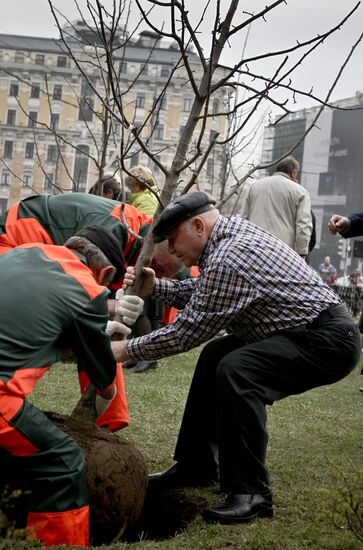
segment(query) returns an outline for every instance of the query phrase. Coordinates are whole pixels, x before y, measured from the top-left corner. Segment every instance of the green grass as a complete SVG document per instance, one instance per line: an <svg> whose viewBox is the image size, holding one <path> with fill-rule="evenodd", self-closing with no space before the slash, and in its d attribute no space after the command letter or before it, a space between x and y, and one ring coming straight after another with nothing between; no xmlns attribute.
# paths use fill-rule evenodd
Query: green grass
<svg viewBox="0 0 363 550"><path fill-rule="evenodd" d="M258 520L250 524L229 526L206 524L198 513L194 520L172 538L157 541L142 539L137 542L121 542L102 546L102 550L200 549L293 550L357 550L363 548L363 543L351 532L343 515L337 514L333 522L334 501L339 498L338 487L343 473L353 478L362 471L363 455L362 417L363 397L357 390L363 382L358 367L350 376L335 385L319 388L274 404L268 411L268 424L270 436L267 461L271 472L275 509L273 520ZM176 438L190 382L199 350L194 350L179 356L162 360L160 368L138 374L125 371L125 381L129 403L130 425L120 433L143 452L151 472L171 466ZM74 364L56 364L40 382L31 400L41 408L69 414L78 400L78 385ZM205 489L184 489L181 494L192 501L214 503L219 500L218 486ZM352 481L354 491L363 500L362 475L359 480Z"/></svg>

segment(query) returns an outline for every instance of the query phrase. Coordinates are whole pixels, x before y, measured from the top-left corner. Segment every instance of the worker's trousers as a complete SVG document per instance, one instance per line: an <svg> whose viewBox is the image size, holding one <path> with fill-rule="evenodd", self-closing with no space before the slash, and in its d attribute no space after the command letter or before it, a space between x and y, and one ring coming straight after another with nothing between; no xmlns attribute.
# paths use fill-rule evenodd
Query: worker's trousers
<svg viewBox="0 0 363 550"><path fill-rule="evenodd" d="M230 335L210 341L202 351L197 364L186 405L174 456L176 461L204 479L209 476L214 477L219 467L221 490L226 493L264 493L270 490L269 476L265 464L268 435L266 429L266 406L291 394L298 394L315 387L333 383L345 377L357 364L361 350L361 341L358 328L348 314L335 316L333 307L331 316L327 310L312 323L281 331L261 341L246 345L239 339Z"/></svg>
<svg viewBox="0 0 363 550"><path fill-rule="evenodd" d="M87 547L89 542L89 513L87 485L83 453L74 440L59 429L38 409L28 401L5 393L0 394L0 447L3 451L1 456L2 468L1 476L6 471L7 479L11 480L13 485L28 494L28 503L27 536L31 539L39 539L44 546L61 545ZM11 414L12 404L17 408L16 414ZM18 409L19 402L23 404Z"/></svg>

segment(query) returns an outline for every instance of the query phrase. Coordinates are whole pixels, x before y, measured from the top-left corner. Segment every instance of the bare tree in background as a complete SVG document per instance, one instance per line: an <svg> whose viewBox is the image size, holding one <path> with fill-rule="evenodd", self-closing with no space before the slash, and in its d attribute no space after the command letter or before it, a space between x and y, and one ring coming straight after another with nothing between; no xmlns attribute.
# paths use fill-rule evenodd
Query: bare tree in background
<svg viewBox="0 0 363 550"><path fill-rule="evenodd" d="M140 22L133 31L129 29L130 4L125 0L114 0L108 10L100 0L86 0L86 10L78 8L79 21L72 24L58 9L52 0L47 0L60 34L59 47L72 63L81 77L81 88L75 88L73 100L66 99L82 114L89 147L78 151L79 156L92 163L96 177L103 177L106 171L116 171L121 175L129 172L131 158L141 152L150 166L162 174L163 184L158 214L176 193L184 193L201 185L203 177L209 181L209 188L218 199L222 207L231 210L245 184L255 171L275 164L280 159L274 159L268 164L252 165L244 153L245 170L242 178L236 167L243 151L251 145L270 105L281 115L277 124L290 114L298 96L307 96L322 108L297 144L283 155L293 152L316 123L321 110L329 106L330 96L342 72L363 36L354 43L342 67L338 67L324 98L315 96L310 82L308 91L293 87L294 72L303 66L309 57L318 55L320 45L329 41L348 19L355 16L359 2L333 28L323 29L319 35L287 46L277 51L263 51L259 55L248 56L246 45L257 24L269 25L269 16L273 10L283 10L286 6L285 0L277 0L255 13L246 13L240 0L210 0L200 7L200 16L192 21L186 1L136 0L131 4L139 10ZM172 95L176 81L188 87L190 104L182 122L176 122L174 137L161 146L157 134L165 100ZM152 104L140 112L137 93L148 70L155 58L160 40L168 41L174 62L169 74L161 79L155 78ZM148 29L149 54L135 74L124 76L125 61L139 29ZM74 146L67 135L52 124L45 128L53 133L60 165L67 169L61 152L64 147ZM240 60L232 66L226 63L224 54L233 42L243 44ZM207 16L212 18L208 47L201 30ZM149 260L152 244L147 242L143 249L143 263ZM258 67L268 59L269 74L261 74ZM69 174L73 191L78 189L77 174ZM52 113L52 99L50 94L49 109Z"/></svg>

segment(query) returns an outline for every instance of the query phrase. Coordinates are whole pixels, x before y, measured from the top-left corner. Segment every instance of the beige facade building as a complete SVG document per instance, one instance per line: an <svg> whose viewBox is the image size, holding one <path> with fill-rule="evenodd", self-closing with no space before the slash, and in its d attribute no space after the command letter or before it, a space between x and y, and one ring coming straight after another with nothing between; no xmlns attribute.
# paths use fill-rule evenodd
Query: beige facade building
<svg viewBox="0 0 363 550"><path fill-rule="evenodd" d="M116 153L124 155L126 166L145 164L151 167L161 187L163 183L162 172L132 139L132 133L123 129L120 118L112 117L112 130L106 139L103 133L104 111L101 100L105 95L104 76L96 63L102 56L89 29L77 24L68 31L67 46L58 39L0 34L0 212L18 200L32 194L77 191L87 191L98 177L100 165L110 168ZM129 40L115 52L115 75L123 108L128 120L137 128L150 149L164 166L170 166L182 129L185 125L194 99L193 91L183 68L175 70L175 66L180 62L180 53L173 44L163 43L155 33L144 31L137 38ZM214 193L223 169L223 157L215 151L198 176L198 188ZM226 117L216 116L207 118L207 127L202 140L202 149L206 148L213 132L218 131L222 137L226 130ZM225 99L223 93L212 100L211 113L223 112ZM188 53L196 75L200 69L195 53ZM200 123L193 137L190 155L199 136ZM82 66L87 76L81 74L78 63ZM167 91L160 97L168 82Z"/></svg>

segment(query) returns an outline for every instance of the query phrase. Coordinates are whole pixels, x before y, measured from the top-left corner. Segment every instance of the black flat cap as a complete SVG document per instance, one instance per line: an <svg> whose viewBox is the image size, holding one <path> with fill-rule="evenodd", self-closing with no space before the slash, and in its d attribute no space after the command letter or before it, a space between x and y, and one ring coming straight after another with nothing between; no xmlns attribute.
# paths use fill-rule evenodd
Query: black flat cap
<svg viewBox="0 0 363 550"><path fill-rule="evenodd" d="M104 254L108 259L112 265L116 268L116 272L112 282L115 283L124 275L125 269L125 261L123 251L120 243L114 234L108 228L98 225L92 225L87 227L86 227L76 233L76 236L84 237L97 246Z"/></svg>
<svg viewBox="0 0 363 550"><path fill-rule="evenodd" d="M182 222L194 216L215 209L216 200L205 192L196 191L182 195L169 203L162 212L153 229L154 242L158 243L163 241L168 233Z"/></svg>

